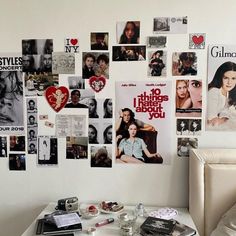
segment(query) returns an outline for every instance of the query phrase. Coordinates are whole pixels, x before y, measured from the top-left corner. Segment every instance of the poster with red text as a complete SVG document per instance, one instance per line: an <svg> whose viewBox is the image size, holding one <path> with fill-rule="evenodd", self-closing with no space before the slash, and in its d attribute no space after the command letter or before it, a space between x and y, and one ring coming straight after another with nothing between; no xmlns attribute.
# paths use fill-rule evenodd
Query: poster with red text
<svg viewBox="0 0 236 236"><path fill-rule="evenodd" d="M134 82L116 82L116 95L115 118L116 144L116 163L165 164L170 164L170 139L171 131L170 127L171 103L171 81L153 82L136 81Z"/></svg>

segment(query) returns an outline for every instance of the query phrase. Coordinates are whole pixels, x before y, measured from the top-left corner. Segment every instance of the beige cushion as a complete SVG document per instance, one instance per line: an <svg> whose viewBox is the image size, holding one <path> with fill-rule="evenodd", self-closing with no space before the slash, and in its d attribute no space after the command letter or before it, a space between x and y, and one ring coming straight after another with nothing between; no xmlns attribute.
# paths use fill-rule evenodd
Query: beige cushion
<svg viewBox="0 0 236 236"><path fill-rule="evenodd" d="M218 224L216 229L212 232L211 236L236 236L236 203L233 207L224 214Z"/></svg>

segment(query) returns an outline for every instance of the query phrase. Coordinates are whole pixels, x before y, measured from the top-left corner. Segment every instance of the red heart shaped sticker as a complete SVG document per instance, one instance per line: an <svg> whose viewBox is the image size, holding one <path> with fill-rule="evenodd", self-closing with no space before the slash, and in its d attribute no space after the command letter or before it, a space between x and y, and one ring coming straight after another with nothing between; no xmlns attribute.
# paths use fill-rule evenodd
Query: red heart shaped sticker
<svg viewBox="0 0 236 236"><path fill-rule="evenodd" d="M55 110L53 111L59 112L66 104L68 100L69 96L69 90L65 87L64 86L58 87L51 86L46 89L45 94L46 99L51 107Z"/></svg>
<svg viewBox="0 0 236 236"><path fill-rule="evenodd" d="M106 83L106 79L103 77L92 76L91 78L90 76L89 83L91 88L96 92L100 92L104 87Z"/></svg>
<svg viewBox="0 0 236 236"><path fill-rule="evenodd" d="M204 37L202 35L198 36L194 35L192 38L192 40L194 43L195 44L200 44L204 41Z"/></svg>
<svg viewBox="0 0 236 236"><path fill-rule="evenodd" d="M78 40L76 39L71 39L70 42L72 45L76 45L78 42Z"/></svg>

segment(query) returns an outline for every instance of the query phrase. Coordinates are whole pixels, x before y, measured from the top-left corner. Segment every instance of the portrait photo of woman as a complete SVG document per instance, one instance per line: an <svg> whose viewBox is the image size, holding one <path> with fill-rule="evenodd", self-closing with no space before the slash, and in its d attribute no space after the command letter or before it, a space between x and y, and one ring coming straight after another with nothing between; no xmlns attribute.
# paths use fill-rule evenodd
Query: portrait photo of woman
<svg viewBox="0 0 236 236"><path fill-rule="evenodd" d="M129 21L125 22L118 22L117 25L117 40L119 44L139 44L140 30L140 21Z"/></svg>

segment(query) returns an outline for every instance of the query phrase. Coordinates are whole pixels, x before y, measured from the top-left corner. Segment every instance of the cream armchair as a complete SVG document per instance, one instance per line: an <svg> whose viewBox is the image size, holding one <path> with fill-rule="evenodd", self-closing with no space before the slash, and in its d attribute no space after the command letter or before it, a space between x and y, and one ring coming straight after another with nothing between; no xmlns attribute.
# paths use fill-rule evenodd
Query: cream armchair
<svg viewBox="0 0 236 236"><path fill-rule="evenodd" d="M210 236L211 232L216 228L217 224L221 217L236 201L236 149L193 149L190 151L189 168L189 210L191 215L200 235L201 236Z"/></svg>

